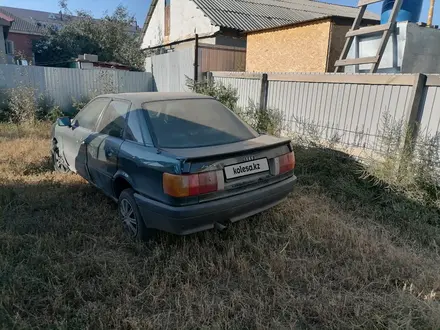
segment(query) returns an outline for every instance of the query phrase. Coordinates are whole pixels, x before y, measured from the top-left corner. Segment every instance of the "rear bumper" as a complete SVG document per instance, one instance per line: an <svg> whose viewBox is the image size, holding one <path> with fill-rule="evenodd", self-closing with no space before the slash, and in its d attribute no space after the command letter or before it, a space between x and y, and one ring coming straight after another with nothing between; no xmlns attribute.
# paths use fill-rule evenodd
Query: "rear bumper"
<svg viewBox="0 0 440 330"><path fill-rule="evenodd" d="M268 209L282 202L292 190L297 177L293 176L279 182L253 191L230 197L195 205L180 207L175 207L158 202L135 193L135 196L139 209L148 228L153 228L180 235L186 235L214 228L215 223L225 223L229 221L234 222L252 216Z"/></svg>

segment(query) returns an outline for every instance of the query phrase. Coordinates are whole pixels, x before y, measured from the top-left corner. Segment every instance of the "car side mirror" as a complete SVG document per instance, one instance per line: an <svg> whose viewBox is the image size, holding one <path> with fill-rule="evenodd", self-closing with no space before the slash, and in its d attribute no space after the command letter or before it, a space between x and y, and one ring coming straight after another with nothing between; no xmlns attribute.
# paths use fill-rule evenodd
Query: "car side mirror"
<svg viewBox="0 0 440 330"><path fill-rule="evenodd" d="M57 125L63 127L71 127L71 119L68 117L61 117L57 119Z"/></svg>

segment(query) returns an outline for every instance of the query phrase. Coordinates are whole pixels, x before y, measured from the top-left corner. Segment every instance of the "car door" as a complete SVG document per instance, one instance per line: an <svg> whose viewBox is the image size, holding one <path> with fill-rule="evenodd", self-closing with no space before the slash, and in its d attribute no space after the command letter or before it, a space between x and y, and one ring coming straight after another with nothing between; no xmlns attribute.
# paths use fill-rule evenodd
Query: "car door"
<svg viewBox="0 0 440 330"><path fill-rule="evenodd" d="M63 138L63 150L65 158L71 170L78 173L86 179L90 179L86 169L87 147L87 143L93 140L93 134L94 132L102 112L110 102L110 98L97 98L92 101L73 119L69 134L65 134Z"/></svg>
<svg viewBox="0 0 440 330"><path fill-rule="evenodd" d="M87 163L92 182L97 186L102 189L108 194L112 195L112 180L118 169L118 156L120 148L123 142L123 138L126 125L127 116L131 103L125 100L113 99L103 113L99 122L94 139L88 143L88 148Z"/></svg>

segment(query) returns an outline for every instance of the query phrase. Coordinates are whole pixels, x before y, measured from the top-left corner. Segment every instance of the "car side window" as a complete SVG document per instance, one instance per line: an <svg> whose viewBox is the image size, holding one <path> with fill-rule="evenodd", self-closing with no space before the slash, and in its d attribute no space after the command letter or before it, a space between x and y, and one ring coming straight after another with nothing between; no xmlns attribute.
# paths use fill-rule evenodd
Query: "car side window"
<svg viewBox="0 0 440 330"><path fill-rule="evenodd" d="M131 103L124 101L115 100L111 101L104 113L98 126L97 132L122 139L124 132L127 114Z"/></svg>
<svg viewBox="0 0 440 330"><path fill-rule="evenodd" d="M108 104L110 100L105 98L98 98L89 103L86 107L81 110L81 111L75 118L79 126L93 131L96 126L97 122L102 111Z"/></svg>
<svg viewBox="0 0 440 330"><path fill-rule="evenodd" d="M138 118L137 119L137 114L135 111L131 111L128 116L127 127L125 133L125 139L129 141L132 141L143 144L144 142L141 129Z"/></svg>

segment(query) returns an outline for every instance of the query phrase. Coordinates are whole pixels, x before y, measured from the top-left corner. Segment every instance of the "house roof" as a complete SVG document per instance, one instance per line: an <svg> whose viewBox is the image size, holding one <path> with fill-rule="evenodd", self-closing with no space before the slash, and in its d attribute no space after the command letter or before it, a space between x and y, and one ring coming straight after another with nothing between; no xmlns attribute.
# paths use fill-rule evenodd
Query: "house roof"
<svg viewBox="0 0 440 330"><path fill-rule="evenodd" d="M211 21L213 25L247 32L266 29L325 18L334 16L351 18L355 18L359 12L358 8L354 7L332 4L310 0L193 0L197 6ZM143 28L143 33L145 33L150 21L158 0L152 0ZM380 19L379 15L367 11L364 16L364 19L376 20Z"/></svg>
<svg viewBox="0 0 440 330"><path fill-rule="evenodd" d="M9 23L11 23L15 20L14 19L1 12L0 13L0 19Z"/></svg>
<svg viewBox="0 0 440 330"><path fill-rule="evenodd" d="M210 19L213 24L221 27L234 29L248 32L249 31L260 30L325 18L334 16L351 18L355 18L360 10L356 7L344 6L309 0L223 0L219 1L213 0L193 0L197 5ZM364 16L364 19L379 20L379 16L368 11Z"/></svg>
<svg viewBox="0 0 440 330"><path fill-rule="evenodd" d="M42 35L43 33L43 29L38 26L37 25L30 22L15 15L8 10L10 8L6 7L0 6L0 13L9 17L13 19L13 21L11 25L10 32L14 32L31 34Z"/></svg>
<svg viewBox="0 0 440 330"><path fill-rule="evenodd" d="M32 34L43 34L46 27L53 26L57 26L61 27L71 22L71 21L81 19L77 16L67 15L60 13L55 13L12 7L0 6L0 11L9 16L13 17L15 20L11 27L10 32L18 32ZM127 32L131 32L133 33L137 31L137 26L134 25L127 28Z"/></svg>

